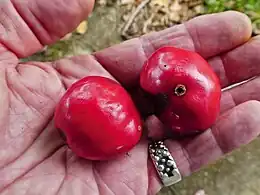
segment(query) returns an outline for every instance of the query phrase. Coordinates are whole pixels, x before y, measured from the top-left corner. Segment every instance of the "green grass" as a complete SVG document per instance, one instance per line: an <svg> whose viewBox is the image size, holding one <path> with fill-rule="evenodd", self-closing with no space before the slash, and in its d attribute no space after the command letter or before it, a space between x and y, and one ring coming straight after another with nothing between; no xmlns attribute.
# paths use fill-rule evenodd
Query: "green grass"
<svg viewBox="0 0 260 195"><path fill-rule="evenodd" d="M255 35L256 34L260 34L260 0L206 0L204 1L206 13L214 13L231 10L234 10L242 12L248 15L250 18L252 22Z"/></svg>
<svg viewBox="0 0 260 195"><path fill-rule="evenodd" d="M205 4L208 12L212 13L217 12L225 11L230 10L235 10L246 13L254 12L256 13L260 13L260 1L258 0L218 0L205 0Z"/></svg>
<svg viewBox="0 0 260 195"><path fill-rule="evenodd" d="M251 20L253 25L254 34L260 34L260 0L206 0L204 1L206 13L214 13L226 11L231 10L235 10L247 14Z"/></svg>

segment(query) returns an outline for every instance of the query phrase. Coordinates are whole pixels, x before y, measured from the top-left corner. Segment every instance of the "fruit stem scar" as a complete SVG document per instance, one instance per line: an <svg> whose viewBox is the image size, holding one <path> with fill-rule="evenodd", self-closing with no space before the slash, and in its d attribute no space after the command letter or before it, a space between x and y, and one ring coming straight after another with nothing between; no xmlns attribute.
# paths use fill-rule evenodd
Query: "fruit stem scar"
<svg viewBox="0 0 260 195"><path fill-rule="evenodd" d="M174 93L176 94L174 95L181 96L185 95L187 90L185 85L181 84L178 84L175 88Z"/></svg>

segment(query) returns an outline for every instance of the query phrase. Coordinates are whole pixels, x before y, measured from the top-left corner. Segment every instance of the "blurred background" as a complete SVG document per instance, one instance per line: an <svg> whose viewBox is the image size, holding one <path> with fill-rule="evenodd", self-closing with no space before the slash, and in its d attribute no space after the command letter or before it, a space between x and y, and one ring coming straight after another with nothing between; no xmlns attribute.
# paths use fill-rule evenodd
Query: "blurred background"
<svg viewBox="0 0 260 195"><path fill-rule="evenodd" d="M253 36L260 35L260 0L96 0L96 4L93 13L81 23L75 31L67 35L60 41L50 46L46 47L40 52L28 58L22 60L26 61L30 60L43 61L55 60L64 57L68 57L80 54L88 54L132 38L154 31L158 31L179 24L192 18L204 14L220 12L228 10L236 10L244 13L248 15L252 21L253 27ZM259 138L250 144L235 151L216 162L206 167L186 178L181 182L171 187L163 189L159 195L260 195L260 142Z"/></svg>

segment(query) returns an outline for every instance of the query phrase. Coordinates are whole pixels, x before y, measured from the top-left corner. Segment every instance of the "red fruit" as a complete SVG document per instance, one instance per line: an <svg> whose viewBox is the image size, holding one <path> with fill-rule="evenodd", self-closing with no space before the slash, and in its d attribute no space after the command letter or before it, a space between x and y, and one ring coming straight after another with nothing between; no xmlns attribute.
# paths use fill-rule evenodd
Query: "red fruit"
<svg viewBox="0 0 260 195"><path fill-rule="evenodd" d="M140 76L140 85L145 91L153 95L163 97L158 100L157 104L159 111L158 116L163 123L173 131L179 134L193 134L194 132L203 131L211 127L214 123L219 113L220 108L221 88L219 80L210 66L201 56L194 52L176 48L174 47L162 47L152 54L150 58L146 62Z"/></svg>
<svg viewBox="0 0 260 195"><path fill-rule="evenodd" d="M142 130L141 125L141 120L139 114L134 105L133 101L124 88L114 81L107 78L95 76L91 76L82 79L72 85L63 96L56 109L55 118L56 127L60 129L64 134L69 146L77 155L89 160L106 160L115 157L120 154L128 152L131 149L137 144L140 139Z"/></svg>

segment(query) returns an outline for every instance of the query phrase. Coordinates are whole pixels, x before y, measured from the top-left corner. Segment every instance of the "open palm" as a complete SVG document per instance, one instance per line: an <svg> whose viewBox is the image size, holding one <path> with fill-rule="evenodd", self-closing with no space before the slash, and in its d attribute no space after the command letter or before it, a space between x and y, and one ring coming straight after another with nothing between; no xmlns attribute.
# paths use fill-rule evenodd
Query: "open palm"
<svg viewBox="0 0 260 195"><path fill-rule="evenodd" d="M33 62L25 63L20 63L19 58L28 56L41 49L44 45L53 43L61 37L75 28L89 13L93 6L93 1L83 0L68 1L64 0L5 0L0 3L0 119L0 195L37 195L42 194L46 195L63 194L74 195L89 194L93 195L98 194L106 195L113 194L156 194L161 187L147 154L147 141L143 140L128 155L124 155L112 161L94 163L77 157L70 151L54 126L53 121L53 114L56 104L65 91L72 83L81 78L90 75L99 75L116 79L127 87L135 87L138 82L138 77L142 64L153 51L164 45L171 45L197 51L208 60L220 78L223 87L256 76L260 73L260 43L257 37L249 41L251 30L250 22L244 15L234 12L229 12L199 17L184 24L128 41L124 43L90 55L79 56L48 63ZM243 144L247 144L260 133L260 105L258 101L249 100L260 100L260 80L256 78L240 86L223 92L221 108L221 115L212 129L192 139L181 141L166 140L166 143L175 159L182 174L186 176L213 160ZM149 117L148 127L154 131L160 131L160 123L153 117Z"/></svg>

